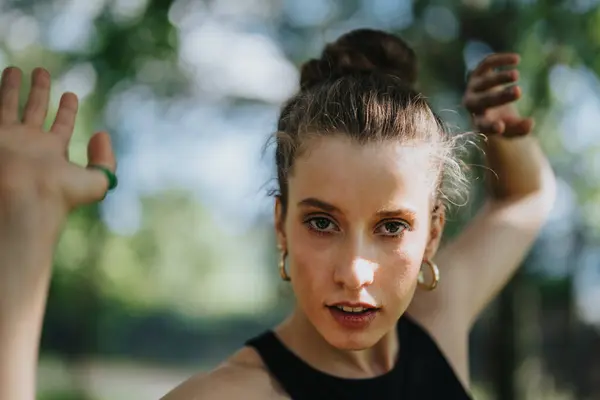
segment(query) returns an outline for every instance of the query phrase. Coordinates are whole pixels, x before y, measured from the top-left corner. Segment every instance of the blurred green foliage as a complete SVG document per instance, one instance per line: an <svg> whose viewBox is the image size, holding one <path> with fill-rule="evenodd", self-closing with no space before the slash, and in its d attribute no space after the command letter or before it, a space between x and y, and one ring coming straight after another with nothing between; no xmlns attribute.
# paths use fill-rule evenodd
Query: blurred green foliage
<svg viewBox="0 0 600 400"><path fill-rule="evenodd" d="M290 296L256 314L242 316L226 310L219 315L198 315L199 307L185 308L190 294L223 261L219 255L228 251L231 239L212 220L207 210L187 193L171 193L143 199L143 228L130 237L112 235L101 221L98 204L78 211L70 220L58 249L42 344L43 351L59 352L74 362L93 353L174 362L193 362L200 358L217 359L284 314L291 302ZM559 122L566 105L551 88L551 75L558 65L577 71L591 71L597 78L600 68L600 9L596 1L470 0L456 1L416 0L411 3L412 20L397 31L414 46L420 58L420 89L430 97L433 104L450 123L461 129L469 129L467 116L459 109L466 71L465 56L469 51L515 51L523 55L520 70L524 96L518 105L524 114L536 116L538 134L556 170L575 195L582 216L575 221L584 233L583 242L594 242L600 227L600 215L595 210L600 195L599 180L586 166L598 151L598 142L575 155L569 149L570 135ZM84 102L70 153L75 161L84 162L85 142L96 127L110 127L118 152L127 151L127 137L115 126L106 126L106 106L115 90L134 83L144 83L165 100L186 95L190 89L189 72L180 67L178 33L168 16L173 0L148 0L134 17L116 18L108 1L93 19L94 34L88 44L77 50L55 51L36 43L24 49L11 50L6 42L0 44L9 62L28 70L42 64L58 77L76 65L92 64L97 76L94 88ZM267 31L285 47L286 55L297 65L317 55L315 45L333 38L330 32L342 32L347 26L368 25L378 27L377 21L364 17L365 10L383 3L354 0L330 2L336 11L319 26L303 25L283 11L270 22L248 20L249 30ZM514 340L516 287L522 285L551 302L551 307L567 307L566 314L573 313L572 273L553 278L533 267L540 264L548 243L540 243L527 261L525 271L500 299L504 322L497 322L499 342ZM4 12L17 11L43 22L48 14L67 6L65 2L4 1ZM452 218L447 234L452 237L470 217L483 196L482 184L473 186L473 203ZM474 374L475 380L496 380L499 398L514 398L513 381L483 368ZM243 240L259 237L267 244L271 234L269 224L261 222ZM155 80L143 73L149 62L162 65L161 79ZM231 113L248 99L229 98L226 106ZM175 274L160 267L166 258L178 266ZM474 168L474 178L480 183L484 169ZM184 289L176 291L165 289L164 281ZM473 153L472 164L481 163L481 154ZM481 336L474 332L474 343L484 346ZM44 400L70 398L59 393ZM272 0L269 7L278 10L281 4ZM508 360L503 371L514 366L515 360ZM206 8L215 7L218 1L206 1ZM189 230L190 220L198 230Z"/></svg>

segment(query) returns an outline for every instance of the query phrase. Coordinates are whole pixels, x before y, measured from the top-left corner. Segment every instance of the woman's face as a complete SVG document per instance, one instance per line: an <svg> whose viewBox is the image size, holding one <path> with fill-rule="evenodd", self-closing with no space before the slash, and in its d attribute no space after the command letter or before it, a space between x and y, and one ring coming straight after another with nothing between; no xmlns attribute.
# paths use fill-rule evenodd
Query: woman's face
<svg viewBox="0 0 600 400"><path fill-rule="evenodd" d="M321 335L332 345L341 349L364 349L372 346L394 327L398 319L407 308L416 288L418 274L424 257L430 258L437 244L442 222L431 224L432 173L427 168L430 164L429 154L425 146L403 146L394 140L360 146L343 135L312 139L304 153L294 162L293 173L289 177L287 213L283 218L279 202L276 208L276 226L279 243L288 251L288 272L300 308ZM365 307L373 310L361 311L360 307Z"/></svg>

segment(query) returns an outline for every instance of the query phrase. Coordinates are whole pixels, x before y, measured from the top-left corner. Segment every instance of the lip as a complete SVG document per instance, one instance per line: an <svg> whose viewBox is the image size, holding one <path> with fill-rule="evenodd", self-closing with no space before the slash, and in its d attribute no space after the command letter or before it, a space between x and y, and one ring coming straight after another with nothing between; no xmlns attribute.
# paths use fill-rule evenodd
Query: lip
<svg viewBox="0 0 600 400"><path fill-rule="evenodd" d="M351 313L347 313L334 306L328 307L329 312L333 319L333 320L337 322L338 326L346 330L350 330L354 331L367 329L381 311L378 309L373 309L354 315ZM363 303L337 303L340 304L365 304Z"/></svg>
<svg viewBox="0 0 600 400"><path fill-rule="evenodd" d="M328 305L328 307L330 307L343 306L357 308L359 307L371 309L377 309L381 308L369 303L357 302L339 302Z"/></svg>

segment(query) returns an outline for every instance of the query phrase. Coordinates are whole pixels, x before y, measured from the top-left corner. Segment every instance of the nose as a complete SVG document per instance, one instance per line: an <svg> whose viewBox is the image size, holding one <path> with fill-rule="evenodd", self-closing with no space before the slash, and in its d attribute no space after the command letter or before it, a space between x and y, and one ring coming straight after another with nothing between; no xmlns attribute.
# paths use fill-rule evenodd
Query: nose
<svg viewBox="0 0 600 400"><path fill-rule="evenodd" d="M375 271L377 267L377 264L362 257L358 256L354 256L349 262L340 263L334 271L334 279L336 283L350 290L354 291L359 290L373 283Z"/></svg>

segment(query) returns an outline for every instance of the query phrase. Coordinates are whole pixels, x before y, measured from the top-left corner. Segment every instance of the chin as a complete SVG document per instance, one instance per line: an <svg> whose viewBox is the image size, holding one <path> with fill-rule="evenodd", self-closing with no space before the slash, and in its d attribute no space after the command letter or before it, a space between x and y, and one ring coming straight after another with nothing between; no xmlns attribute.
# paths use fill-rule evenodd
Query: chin
<svg viewBox="0 0 600 400"><path fill-rule="evenodd" d="M365 332L360 334L349 334L340 332L338 333L331 333L325 338L330 345L340 350L351 351L356 351L368 349L374 346L382 338L373 334L374 333L369 334Z"/></svg>
<svg viewBox="0 0 600 400"><path fill-rule="evenodd" d="M351 331L333 326L329 325L319 330L324 339L328 342L328 344L337 349L347 351L355 351L364 350L373 347L380 341L383 336L379 329L376 329L372 327L357 331Z"/></svg>

